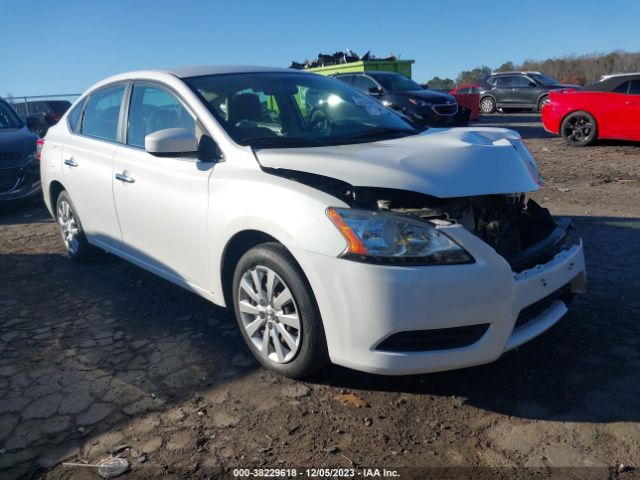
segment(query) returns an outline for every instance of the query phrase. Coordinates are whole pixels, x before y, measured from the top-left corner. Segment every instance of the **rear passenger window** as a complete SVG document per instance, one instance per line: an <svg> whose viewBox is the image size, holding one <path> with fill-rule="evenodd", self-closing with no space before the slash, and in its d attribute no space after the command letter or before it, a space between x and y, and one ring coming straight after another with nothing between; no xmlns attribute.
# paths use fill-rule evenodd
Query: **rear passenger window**
<svg viewBox="0 0 640 480"><path fill-rule="evenodd" d="M627 93L634 95L640 95L640 80L633 80L630 85L629 92Z"/></svg>
<svg viewBox="0 0 640 480"><path fill-rule="evenodd" d="M82 121L81 133L87 135L103 139L114 141L117 139L117 131L120 108L125 88L123 84L118 86L108 87L93 94L89 97Z"/></svg>
<svg viewBox="0 0 640 480"><path fill-rule="evenodd" d="M85 99L84 99L76 105L70 112L68 116L68 120L69 126L73 132L78 132L80 125L80 119L83 107L85 103Z"/></svg>
<svg viewBox="0 0 640 480"><path fill-rule="evenodd" d="M514 77L508 76L504 76L500 77L497 77L496 82L496 86L501 87L510 87L512 84L512 78Z"/></svg>
<svg viewBox="0 0 640 480"><path fill-rule="evenodd" d="M134 85L130 103L127 132L127 144L144 148L145 137L155 131L172 128L183 128L196 135L196 123L194 119L182 104L174 95L163 89L151 86L139 85Z"/></svg>
<svg viewBox="0 0 640 480"><path fill-rule="evenodd" d="M620 85L612 91L614 92L612 93L620 93L627 94L629 87L630 82L627 81Z"/></svg>

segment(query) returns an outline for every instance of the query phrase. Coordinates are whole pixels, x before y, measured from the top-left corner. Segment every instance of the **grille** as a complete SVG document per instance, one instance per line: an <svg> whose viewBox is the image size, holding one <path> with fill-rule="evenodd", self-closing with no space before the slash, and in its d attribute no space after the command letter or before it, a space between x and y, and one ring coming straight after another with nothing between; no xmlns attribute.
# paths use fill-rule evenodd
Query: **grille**
<svg viewBox="0 0 640 480"><path fill-rule="evenodd" d="M0 152L0 161L13 160L17 160L21 159L24 154L22 153L12 153Z"/></svg>
<svg viewBox="0 0 640 480"><path fill-rule="evenodd" d="M444 104L440 105L435 105L433 106L433 110L440 115L454 115L457 113L458 109L458 105L456 104Z"/></svg>
<svg viewBox="0 0 640 480"><path fill-rule="evenodd" d="M12 168L8 169L0 169L0 192L7 192L13 190L16 186L18 182L20 177L21 169L17 168Z"/></svg>

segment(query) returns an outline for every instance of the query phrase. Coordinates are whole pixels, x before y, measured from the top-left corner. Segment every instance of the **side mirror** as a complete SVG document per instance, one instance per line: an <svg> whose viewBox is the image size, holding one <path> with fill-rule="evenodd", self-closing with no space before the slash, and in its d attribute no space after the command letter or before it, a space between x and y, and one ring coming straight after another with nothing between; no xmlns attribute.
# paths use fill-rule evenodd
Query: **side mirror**
<svg viewBox="0 0 640 480"><path fill-rule="evenodd" d="M198 152L198 142L194 134L183 128L171 128L156 131L150 134L145 137L145 150L150 154L159 156L166 155L176 155L186 153Z"/></svg>
<svg viewBox="0 0 640 480"><path fill-rule="evenodd" d="M368 93L373 95L382 94L383 92L383 90L379 87L372 87L368 88Z"/></svg>
<svg viewBox="0 0 640 480"><path fill-rule="evenodd" d="M535 83L536 82L530 81L528 85L530 86L528 87L535 87L539 86Z"/></svg>
<svg viewBox="0 0 640 480"><path fill-rule="evenodd" d="M26 119L26 125L28 129L33 131L34 130L38 127L40 123L40 119L38 117L34 116L27 116Z"/></svg>

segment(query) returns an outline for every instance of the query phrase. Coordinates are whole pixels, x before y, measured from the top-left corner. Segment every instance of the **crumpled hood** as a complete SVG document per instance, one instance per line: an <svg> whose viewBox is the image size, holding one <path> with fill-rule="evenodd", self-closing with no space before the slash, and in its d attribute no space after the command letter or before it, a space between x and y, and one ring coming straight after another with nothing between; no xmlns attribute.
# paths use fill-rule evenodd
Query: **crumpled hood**
<svg viewBox="0 0 640 480"><path fill-rule="evenodd" d="M0 153L30 153L36 150L36 146L37 136L25 127L20 128L0 129Z"/></svg>
<svg viewBox="0 0 640 480"><path fill-rule="evenodd" d="M539 189L541 180L536 163L522 142L518 133L510 130L495 128L472 127L451 129L431 129L419 135L370 143L311 148L271 149L255 150L258 161L264 167L294 170L322 175L344 181L354 186L402 189L422 193L441 198L531 192Z"/></svg>

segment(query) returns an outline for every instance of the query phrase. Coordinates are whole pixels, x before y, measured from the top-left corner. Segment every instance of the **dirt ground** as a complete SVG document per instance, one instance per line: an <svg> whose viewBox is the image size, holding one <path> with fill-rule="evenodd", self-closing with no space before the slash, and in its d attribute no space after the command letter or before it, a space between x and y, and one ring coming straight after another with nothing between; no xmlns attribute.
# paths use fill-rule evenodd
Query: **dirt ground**
<svg viewBox="0 0 640 480"><path fill-rule="evenodd" d="M0 478L99 479L94 469L63 466L62 461L96 462L115 452L132 462L131 471L120 478L231 478L234 468L310 468L330 467L361 468L401 468L401 478L480 478L493 467L491 478L524 477L640 479L640 144L612 142L590 148L569 148L543 131L536 115L483 116L482 123L519 129L541 168L547 186L533 196L558 214L572 215L584 239L588 268L588 293L577 298L570 313L546 334L488 365L451 372L407 377L373 376L333 366L307 382L288 381L265 371L252 361L229 313L111 255L89 265L76 265L66 258L55 226L42 206L5 207L0 214Z"/></svg>

